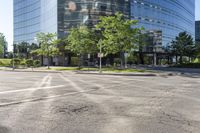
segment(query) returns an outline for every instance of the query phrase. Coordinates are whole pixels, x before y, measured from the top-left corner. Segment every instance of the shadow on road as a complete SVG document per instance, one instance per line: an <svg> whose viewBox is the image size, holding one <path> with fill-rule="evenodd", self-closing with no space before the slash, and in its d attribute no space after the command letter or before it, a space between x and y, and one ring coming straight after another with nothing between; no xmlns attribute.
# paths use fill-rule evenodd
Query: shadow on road
<svg viewBox="0 0 200 133"><path fill-rule="evenodd" d="M200 78L200 69L188 68L182 68L166 67L142 67L142 69L153 70L153 71L166 72L172 73L176 75L187 77L194 78Z"/></svg>
<svg viewBox="0 0 200 133"><path fill-rule="evenodd" d="M10 133L10 130L6 127L4 127L0 125L0 133Z"/></svg>

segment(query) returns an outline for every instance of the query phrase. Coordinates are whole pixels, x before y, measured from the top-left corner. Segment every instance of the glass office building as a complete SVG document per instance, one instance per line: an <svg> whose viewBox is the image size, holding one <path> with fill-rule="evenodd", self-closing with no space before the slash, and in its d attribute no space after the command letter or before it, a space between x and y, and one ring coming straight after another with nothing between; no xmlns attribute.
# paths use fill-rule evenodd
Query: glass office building
<svg viewBox="0 0 200 133"><path fill-rule="evenodd" d="M196 21L195 24L195 40L199 42L200 42L200 21Z"/></svg>
<svg viewBox="0 0 200 133"><path fill-rule="evenodd" d="M82 25L83 24L92 27L97 24L99 16L106 15L111 15L117 12L123 12L128 18L130 11L130 0L14 0L14 42L16 43L24 41L29 42L35 42L34 38L37 32L43 32L58 33L58 39L68 34L69 33L69 29L78 25Z"/></svg>
<svg viewBox="0 0 200 133"><path fill-rule="evenodd" d="M14 8L14 43L16 43L24 41L29 42L33 42L35 37L36 33L40 32L40 0L13 0Z"/></svg>
<svg viewBox="0 0 200 133"><path fill-rule="evenodd" d="M69 30L71 27L75 27L78 25L88 25L86 26L92 27L97 24L99 17L99 16L110 15L111 15L117 12L122 12L128 16L129 16L130 6L129 4L130 2L126 0L127 1L123 0L58 0L58 35L61 37L67 34Z"/></svg>
<svg viewBox="0 0 200 133"><path fill-rule="evenodd" d="M117 12L123 12L126 16L139 21L138 27L144 26L146 30L158 32L162 34L162 45L167 45L177 36L179 32L186 31L194 37L195 37L195 17L194 13L195 5L195 0L14 0L14 42L22 42L20 41L34 42L34 38L37 32L54 32L58 33L59 38L64 36L68 34L70 28L79 25L84 24L93 27L98 21L99 16L106 15L111 15Z"/></svg>
<svg viewBox="0 0 200 133"><path fill-rule="evenodd" d="M195 37L195 9L195 0L131 0L131 17L132 19L136 19L140 22L138 26L144 26L146 30L155 31L161 30L162 34L162 45L168 45L178 34L179 33L185 31Z"/></svg>

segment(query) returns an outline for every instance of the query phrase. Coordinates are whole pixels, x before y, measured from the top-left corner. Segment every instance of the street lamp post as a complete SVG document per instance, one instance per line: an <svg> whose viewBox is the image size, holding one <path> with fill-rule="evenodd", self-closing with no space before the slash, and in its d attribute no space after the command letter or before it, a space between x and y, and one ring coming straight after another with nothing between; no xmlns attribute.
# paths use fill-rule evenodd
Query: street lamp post
<svg viewBox="0 0 200 133"><path fill-rule="evenodd" d="M100 59L99 72L102 73L102 45L100 41L100 55L99 53Z"/></svg>
<svg viewBox="0 0 200 133"><path fill-rule="evenodd" d="M99 52L101 53L98 54L99 60L99 73L102 73L102 55L103 57L102 50L102 40L101 38L98 42L98 43L100 47L100 51ZM97 31L98 35L101 36L101 32L102 30L100 27Z"/></svg>

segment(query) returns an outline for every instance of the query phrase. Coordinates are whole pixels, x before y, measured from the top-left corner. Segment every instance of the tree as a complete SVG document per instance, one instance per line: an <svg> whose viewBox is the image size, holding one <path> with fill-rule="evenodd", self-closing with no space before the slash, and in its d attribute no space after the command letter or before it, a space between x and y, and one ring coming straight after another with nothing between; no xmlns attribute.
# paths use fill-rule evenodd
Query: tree
<svg viewBox="0 0 200 133"><path fill-rule="evenodd" d="M143 54L144 50L144 47L151 46L153 42L153 38L147 33L140 33L139 35L138 46L138 50L139 56L140 64L144 64L145 63L144 60L144 52Z"/></svg>
<svg viewBox="0 0 200 133"><path fill-rule="evenodd" d="M69 48L67 48L69 45L69 41L68 43L67 36L66 38L62 38L57 40L58 47L60 54L63 58L63 66L65 66L65 62L67 64L70 64L71 60L71 52Z"/></svg>
<svg viewBox="0 0 200 133"><path fill-rule="evenodd" d="M39 49L33 51L33 53L35 53L39 55L46 56L48 60L48 70L50 67L50 57L51 57L55 56L59 54L59 49L57 47L56 34L50 33L38 33L36 36L37 41L41 44L40 45Z"/></svg>
<svg viewBox="0 0 200 133"><path fill-rule="evenodd" d="M22 42L18 44L17 44L13 47L15 47L15 53L17 53L18 57L21 58L27 58L28 59L29 52L29 48L30 44L27 42Z"/></svg>
<svg viewBox="0 0 200 133"><path fill-rule="evenodd" d="M179 63L182 64L183 62L183 56L188 56L190 58L192 57L194 50L194 45L192 36L186 33L186 32L182 32L176 37L175 41L172 41L172 43L171 48L173 52L176 56L176 58L179 54L180 58Z"/></svg>
<svg viewBox="0 0 200 133"><path fill-rule="evenodd" d="M70 32L69 36L67 38L67 40L66 40L69 45L66 46L66 49L70 49L73 52L77 54L88 54L95 53L97 51L96 44L95 34L94 30L91 29L86 26L79 26L81 27L73 28L71 29Z"/></svg>
<svg viewBox="0 0 200 133"><path fill-rule="evenodd" d="M100 43L102 47L102 51L105 55L109 54L113 54L120 53L121 59L121 65L123 65L124 59L124 53L129 53L134 49L137 47L138 42L138 38L140 31L144 28L133 28L133 26L137 24L137 20L132 20L126 19L124 15L119 13L117 13L113 16L104 16L100 17L100 21L97 25L96 28L101 30L103 38L102 39L98 45L100 48Z"/></svg>
<svg viewBox="0 0 200 133"><path fill-rule="evenodd" d="M4 57L5 55L5 50L7 46L7 43L4 35L2 34L4 33L0 33L0 57Z"/></svg>
<svg viewBox="0 0 200 133"><path fill-rule="evenodd" d="M77 54L78 55L83 56L85 54L92 54L97 52L97 48L96 43L97 45L97 40L96 35L94 30L83 25L78 27L70 29L70 33L65 41L68 45L66 45L66 49L71 51L72 52ZM80 63L79 64L80 66Z"/></svg>

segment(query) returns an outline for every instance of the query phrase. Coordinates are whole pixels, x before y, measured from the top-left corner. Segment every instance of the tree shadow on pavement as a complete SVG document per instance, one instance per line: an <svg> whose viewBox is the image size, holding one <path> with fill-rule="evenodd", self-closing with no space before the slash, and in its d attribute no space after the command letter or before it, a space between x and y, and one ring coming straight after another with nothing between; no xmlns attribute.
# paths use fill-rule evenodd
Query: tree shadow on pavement
<svg viewBox="0 0 200 133"><path fill-rule="evenodd" d="M10 133L10 130L6 127L0 125L0 133Z"/></svg>

